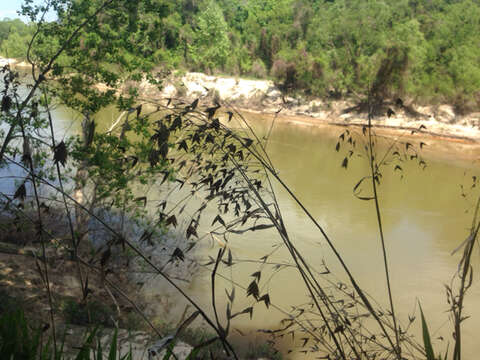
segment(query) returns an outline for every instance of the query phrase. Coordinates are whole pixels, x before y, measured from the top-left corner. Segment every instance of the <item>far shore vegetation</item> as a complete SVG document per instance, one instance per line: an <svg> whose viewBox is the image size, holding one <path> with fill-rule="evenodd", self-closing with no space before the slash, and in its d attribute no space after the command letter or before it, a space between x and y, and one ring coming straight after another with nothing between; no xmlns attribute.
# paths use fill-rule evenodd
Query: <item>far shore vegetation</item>
<svg viewBox="0 0 480 360"><path fill-rule="evenodd" d="M468 112L476 108L480 99L478 87L480 80L478 34L480 26L480 2L473 0L435 0L431 1L397 0L356 1L350 0L321 1L309 0L177 0L148 1L148 14L141 8L132 11L132 15L141 18L143 28L130 28L131 36L143 36L146 30L155 28L142 43L141 53L153 59L162 69L170 68L259 78L272 78L288 91L299 91L316 97L340 97L352 95L365 95L372 86L377 88L381 96L409 98L421 103L447 103L455 106L458 112ZM26 24L19 20L4 19L0 24L0 56L25 59L28 43L36 27L34 23ZM95 39L83 46L94 47Z"/></svg>

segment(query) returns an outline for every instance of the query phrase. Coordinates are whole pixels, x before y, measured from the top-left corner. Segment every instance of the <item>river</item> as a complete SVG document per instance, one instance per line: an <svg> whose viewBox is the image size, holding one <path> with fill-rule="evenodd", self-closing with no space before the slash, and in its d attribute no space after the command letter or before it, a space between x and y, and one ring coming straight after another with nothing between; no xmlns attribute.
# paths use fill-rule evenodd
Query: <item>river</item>
<svg viewBox="0 0 480 360"><path fill-rule="evenodd" d="M394 301L403 329L408 322L408 316L415 314L417 320L412 326L411 331L421 343L421 325L419 320L418 301L422 304L432 335L436 351L445 351L448 342L452 343L452 324L449 319L445 285L450 283L457 269L461 251L451 256L452 251L468 237L473 215L475 186L466 198L462 197L461 184L468 190L480 169L475 161L480 151L464 145L414 135L409 141L417 144L422 141L427 143L422 152L427 165L425 170L412 162L402 163L403 177L391 166L384 169L379 194L392 282ZM356 183L368 173L368 166L364 159L351 160L347 170L341 166L345 151L335 152L338 137L345 129L332 126L302 126L276 121L266 148L281 177L326 231L363 288L386 308L388 303L379 234L373 201L363 201L354 197L352 190ZM324 240L296 203L278 186L277 195L290 234L310 264L322 271L323 260L334 274L342 274L338 264ZM307 300L305 287L295 269L286 269L276 274L267 287L272 303L290 312L292 305L301 305ZM235 259L258 259L272 251L272 246L279 243L279 237L273 232L247 234L229 243ZM475 335L479 328L480 308L480 287L477 280L469 290L465 311L471 318L464 322L464 359L475 359L480 348ZM286 316L275 310L266 310L264 304L257 304L251 321L247 316L237 325L255 338L257 328L281 328L279 321ZM241 269L225 270L225 275L246 287L252 279L251 274L259 269L259 264L251 265L243 263ZM207 306L210 301L209 293L210 283L209 272L197 278L189 290ZM245 115L261 137L269 131L272 118L251 114ZM301 352L302 348L294 348L290 340L283 340L280 345L283 351L294 350L287 358L303 359L307 356ZM271 261L293 263L286 251L280 250ZM393 136L400 136L398 132L387 136L378 152L385 151ZM242 303L236 310L256 304L250 298ZM213 247L208 254L215 257L218 248ZM220 286L219 301L226 298ZM476 251L474 257L477 266L480 252Z"/></svg>
<svg viewBox="0 0 480 360"><path fill-rule="evenodd" d="M426 143L421 152L427 164L425 170L412 162L402 163L402 174L391 165L382 171L383 176L379 190L380 203L391 275L394 304L403 329L407 326L409 315L417 318L410 330L421 344L421 326L418 305L420 301L427 318L436 351L445 351L448 345L452 348L452 324L449 318L445 286L450 284L457 268L461 253L451 254L454 249L468 237L472 219L476 187L471 188L473 176L478 176L480 168L475 160L480 154L480 148L417 135L411 136L408 131L405 135L412 144ZM347 170L341 166L346 151L335 152L338 136L346 129L333 126L300 126L281 121L276 121L267 145L267 150L281 177L326 231L363 288L387 309L388 301L376 215L373 201L361 201L353 195L353 187L363 176L368 175L368 166L364 159L351 159ZM307 301L305 286L294 267L277 272L274 266L262 266L244 261L259 260L281 242L274 230L244 234L230 241L228 245L234 255L235 266L231 268L221 267L219 272L231 281L235 281L246 288L252 280L251 274L262 269L261 294L268 292L273 304L288 312ZM278 199L288 231L301 252L312 266L321 271L325 262L338 281L346 279L325 241L300 208L280 186L276 186ZM276 329L282 327L279 322L287 316L283 313L247 298L244 290L237 288L236 312L254 305L253 317L239 317L234 324L248 339L236 338L243 344L253 341L263 341L256 329ZM464 322L464 359L475 359L480 347L475 339L480 323L480 285L476 280L468 292L465 313L472 317ZM207 308L211 307L210 284L210 272L206 271L198 274L187 290ZM260 138L269 133L272 117L252 114L244 114ZM287 336L278 345L292 359L315 358L315 354L305 355L300 347ZM230 291L230 282L217 281L217 299L219 308L224 311L226 297L223 289ZM285 249L281 247L268 261L293 263ZM380 141L378 150L381 154L399 133L387 133L387 137ZM219 247L215 244L200 249L204 259L207 254L215 258ZM474 264L478 265L480 252L475 251ZM461 190L462 183L468 195L465 199ZM361 128L356 130L361 138Z"/></svg>
<svg viewBox="0 0 480 360"><path fill-rule="evenodd" d="M412 332L421 343L418 301L422 304L434 341L434 347L445 350L448 341L452 347L452 330L445 293L445 285L450 283L457 269L461 251L453 255L452 251L468 236L473 214L473 198L461 196L461 183L474 195L477 188L470 189L472 176L480 175L480 169L474 160L480 153L480 149L449 142L418 137L411 142L426 141L424 156L427 166L424 170L413 163L402 164L403 172L394 171L393 165L384 169L379 193L396 310L402 324L408 324L408 316L414 312L418 319L412 326ZM336 153L335 147L343 128L334 126L299 126L277 120L267 144L267 150L281 177L325 230L364 289L387 308L386 286L374 202L356 199L351 191L360 178L369 174L365 159L352 158L347 169L341 166L345 153L342 149ZM346 279L326 243L296 203L279 186L275 185L280 206L288 229L294 241L309 263L321 271L323 261L339 280ZM242 262L245 260L258 260L271 251L281 239L270 230L241 235L228 244L239 266L219 269L222 275L246 287L252 279L251 274L259 269L259 263ZM278 328L285 315L275 309L267 309L263 303L256 303L238 287L235 311L254 305L254 312L251 321L248 315L237 317L233 325L238 343L244 344L250 341L263 341L256 329ZM292 305L302 305L307 299L305 287L294 268L288 268L276 273L272 267L262 275L261 294L268 291L272 304L289 312ZM475 336L480 329L480 286L477 280L468 291L465 313L471 317L464 322L464 359L475 359L480 347ZM211 305L209 272L200 270L193 282L183 287L198 301L206 307ZM63 135L79 129L79 119L72 125L70 112L59 109L55 113L58 135ZM269 131L272 117L244 114L261 137ZM307 358L286 338L278 344L282 351L295 350L285 358L298 359ZM224 287L230 292L231 284L219 280L217 285L218 307L224 311L226 297ZM199 256L206 259L207 255L216 256L219 246L206 244L199 250ZM284 248L280 249L268 260L272 262L292 262ZM110 124L117 116L105 111L96 121L100 124ZM151 292L174 293L159 283L151 285ZM383 152L392 138L391 133L379 150ZM184 307L177 298L172 295L178 311ZM477 250L474 255L476 266L480 257ZM268 276L273 276L269 282L265 281Z"/></svg>

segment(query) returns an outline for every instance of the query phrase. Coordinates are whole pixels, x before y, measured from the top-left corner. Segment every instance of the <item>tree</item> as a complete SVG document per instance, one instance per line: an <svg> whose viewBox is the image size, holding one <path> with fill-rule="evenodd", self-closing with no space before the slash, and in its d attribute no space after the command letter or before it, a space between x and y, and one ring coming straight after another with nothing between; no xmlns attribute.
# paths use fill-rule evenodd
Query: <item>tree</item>
<svg viewBox="0 0 480 360"><path fill-rule="evenodd" d="M212 72L217 69L223 70L231 51L228 35L228 27L226 23L221 9L213 0L209 0L206 4L205 8L199 14L196 19L196 28L194 31L194 41L190 49L190 55L195 65L207 71Z"/></svg>
<svg viewBox="0 0 480 360"><path fill-rule="evenodd" d="M33 26L25 24L25 23L18 19L13 20L5 19L0 22L0 54L4 56L12 58L25 59L29 41L33 33Z"/></svg>
<svg viewBox="0 0 480 360"><path fill-rule="evenodd" d="M0 121L8 130L1 136L0 163L20 168L24 177L13 195L2 194L2 202L17 214L25 215L25 198L32 196L36 237L42 248L43 269L39 267L48 295L54 348L56 352L55 308L48 275L46 248L52 239L43 222L45 203L40 200L39 189L45 185L61 196L70 231L69 243L61 244L68 248L72 260L76 261L82 294L81 302L86 302L92 294L84 269L99 271L105 283L114 249L126 251L127 247L180 292L196 309L189 322L200 314L216 333L226 352L235 354L226 337L228 332L212 319L187 295L124 234L124 224L115 225L116 212L134 219L147 202L146 196L134 197L134 184L150 184L173 180L171 162L177 160L170 158L170 135L186 126L190 137L188 146L185 139L180 139L179 149L187 152L191 145L201 156L200 139L208 135L207 144L217 147L225 145L232 133L224 132L224 140L211 136L220 130L219 118L212 119L218 107L191 118L204 121L199 124L184 117L195 110L198 100L189 106L180 105L180 110L163 105L159 102L156 110L149 112L138 103L138 91L133 84L146 80L156 85L161 83L151 75L154 54L146 44L162 26L161 22L152 26L148 12L152 10L150 0L132 3L128 0L71 0L51 0L40 6L34 6L27 0L22 12L34 23L35 30L25 55L31 67L31 83L21 84L18 74L7 66L1 69L3 81ZM61 141L57 139L50 108L56 103L61 103L78 112L83 119L81 135ZM80 245L85 243L89 217L98 221L109 234L101 248L91 252L79 252ZM107 131L100 131L95 122L95 114L109 106L116 106L122 113ZM158 207L157 217L154 222L154 231L161 232L167 225L176 226L175 216L166 217L165 205ZM150 232L146 218L141 217L144 233L136 241L150 241L155 232ZM198 236L196 232L201 210L187 229L187 239ZM53 7L59 20L49 23L43 21L43 14ZM174 111L163 119L152 124L151 116L167 110ZM183 253L178 246L170 261L183 260ZM74 193L67 191L67 179L74 181ZM63 168L71 166L75 173L73 180ZM108 212L110 217L103 218L97 210ZM232 143L232 156L239 156ZM198 161L195 157L190 163L192 169ZM224 180L223 189L233 176ZM215 197L222 196L217 187ZM26 94L20 89L22 85L27 89Z"/></svg>

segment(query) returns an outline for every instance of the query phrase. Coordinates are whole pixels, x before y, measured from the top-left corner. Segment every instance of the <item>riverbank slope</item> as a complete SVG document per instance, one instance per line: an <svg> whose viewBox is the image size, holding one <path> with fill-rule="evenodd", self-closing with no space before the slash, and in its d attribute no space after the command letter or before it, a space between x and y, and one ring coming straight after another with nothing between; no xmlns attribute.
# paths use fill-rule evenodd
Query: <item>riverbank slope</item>
<svg viewBox="0 0 480 360"><path fill-rule="evenodd" d="M315 126L328 124L332 125L351 126L366 124L367 118L366 106L360 106L361 99L350 98L346 99L331 99L307 98L301 95L293 96L283 94L272 80L257 80L218 76L209 76L201 73L189 72L184 74L176 73L167 78L161 91L154 86L145 81L138 85L142 96L150 99L161 98L180 98L188 101L192 101L197 98L208 100L218 99L240 110L265 114L278 114L279 120L301 125ZM417 129L422 125L428 129L423 132L433 136L437 136L469 142L480 143L480 111L466 114L457 113L452 105L444 104L424 106L417 105L414 100L406 99L391 99L375 110L373 122L375 126L392 129L410 130Z"/></svg>

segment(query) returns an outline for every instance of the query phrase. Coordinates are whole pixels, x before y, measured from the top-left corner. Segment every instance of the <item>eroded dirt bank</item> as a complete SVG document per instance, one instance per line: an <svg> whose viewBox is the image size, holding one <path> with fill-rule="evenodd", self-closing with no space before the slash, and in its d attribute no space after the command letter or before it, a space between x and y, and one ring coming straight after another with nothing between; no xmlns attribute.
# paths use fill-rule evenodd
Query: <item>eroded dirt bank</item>
<svg viewBox="0 0 480 360"><path fill-rule="evenodd" d="M153 98L183 98L187 100L198 98L212 99L217 98L241 110L265 114L279 114L278 119L300 125L314 126L327 124L345 126L358 126L366 123L368 114L357 106L358 102L353 99L334 100L308 99L301 97L284 96L271 80L253 80L228 77L220 77L210 76L200 73L187 73L181 76L172 76L165 81L161 91L146 82L140 83L140 92L144 97ZM400 104L392 100L377 110L373 121L376 126L386 129L411 130L417 129L422 125L427 128L421 130L428 135L463 142L480 143L480 111L463 115L456 113L454 107L446 104L431 106L417 106L413 101L405 100ZM390 116L386 115L389 109L393 111Z"/></svg>

